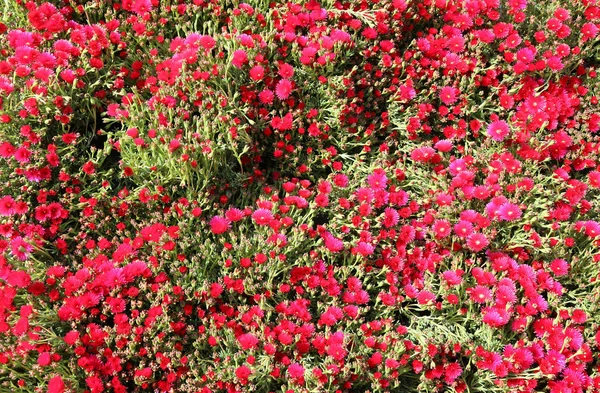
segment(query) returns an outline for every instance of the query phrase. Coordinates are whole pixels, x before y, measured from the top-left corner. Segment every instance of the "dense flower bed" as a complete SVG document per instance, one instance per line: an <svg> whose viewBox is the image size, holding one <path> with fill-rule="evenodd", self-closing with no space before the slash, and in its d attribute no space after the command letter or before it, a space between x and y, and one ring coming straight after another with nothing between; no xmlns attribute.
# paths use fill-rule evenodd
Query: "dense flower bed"
<svg viewBox="0 0 600 393"><path fill-rule="evenodd" d="M567 393L600 392L600 114L598 110L600 50L600 6L596 0L380 0L272 2L264 1L57 0L50 2L4 0L0 21L0 392L66 392L538 392Z"/></svg>

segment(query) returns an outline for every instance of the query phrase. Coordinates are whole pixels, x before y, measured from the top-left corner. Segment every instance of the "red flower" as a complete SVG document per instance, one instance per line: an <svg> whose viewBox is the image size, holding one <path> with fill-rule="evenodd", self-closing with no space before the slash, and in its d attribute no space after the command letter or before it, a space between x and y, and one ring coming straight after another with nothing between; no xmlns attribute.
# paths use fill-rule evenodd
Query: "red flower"
<svg viewBox="0 0 600 393"><path fill-rule="evenodd" d="M267 89L266 89L262 91L261 91L258 96L261 103L264 104L270 104L272 103L274 98L274 94L271 90Z"/></svg>
<svg viewBox="0 0 600 393"><path fill-rule="evenodd" d="M252 372L246 365L242 365L235 370L236 377L239 379L241 384L245 385L248 381L248 379L252 373Z"/></svg>
<svg viewBox="0 0 600 393"><path fill-rule="evenodd" d="M49 380L48 386L47 393L63 393L65 389L65 385L61 377L62 376L55 376Z"/></svg>
<svg viewBox="0 0 600 393"><path fill-rule="evenodd" d="M95 173L95 168L94 164L90 161L88 161L88 162L84 164L82 169L86 174L91 175L94 173Z"/></svg>

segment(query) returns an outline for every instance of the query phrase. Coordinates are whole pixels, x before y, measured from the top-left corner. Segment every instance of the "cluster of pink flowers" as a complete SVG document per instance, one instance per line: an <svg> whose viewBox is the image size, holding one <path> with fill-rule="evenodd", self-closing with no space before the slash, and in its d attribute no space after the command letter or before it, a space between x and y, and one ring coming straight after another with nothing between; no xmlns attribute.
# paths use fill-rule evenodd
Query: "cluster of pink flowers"
<svg viewBox="0 0 600 393"><path fill-rule="evenodd" d="M406 1L226 3L215 0L180 1L168 6L156 0L80 1L15 1L0 28L0 389L45 392L223 392L482 391L576 393L600 391L600 339L599 326L600 226L597 203L600 191L599 88L595 54L600 26L600 5L591 0L558 5L518 1Z"/></svg>

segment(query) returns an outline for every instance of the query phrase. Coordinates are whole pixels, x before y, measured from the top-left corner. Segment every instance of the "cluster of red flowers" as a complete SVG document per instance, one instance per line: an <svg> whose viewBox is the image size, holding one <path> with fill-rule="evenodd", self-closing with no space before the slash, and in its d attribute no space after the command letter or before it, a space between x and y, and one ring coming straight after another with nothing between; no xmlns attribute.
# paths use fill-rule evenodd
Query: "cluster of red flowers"
<svg viewBox="0 0 600 393"><path fill-rule="evenodd" d="M571 2L512 0L382 0L225 3L215 0L178 1L167 4L154 0L90 1L9 1L0 20L0 236L0 391L67 392L241 392L468 391L578 393L600 391L600 121L597 47L600 36L600 4L593 0Z"/></svg>

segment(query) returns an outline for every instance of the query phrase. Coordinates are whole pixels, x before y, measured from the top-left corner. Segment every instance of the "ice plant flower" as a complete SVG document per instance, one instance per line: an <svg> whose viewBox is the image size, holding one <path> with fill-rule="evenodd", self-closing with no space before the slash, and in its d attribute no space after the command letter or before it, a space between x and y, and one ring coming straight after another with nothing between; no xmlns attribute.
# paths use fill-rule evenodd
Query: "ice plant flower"
<svg viewBox="0 0 600 393"><path fill-rule="evenodd" d="M230 227L230 222L227 218L219 216L214 216L210 221L209 223L211 231L214 234L221 234L227 231Z"/></svg>
<svg viewBox="0 0 600 393"><path fill-rule="evenodd" d="M498 120L490 123L487 129L487 133L493 140L498 141L502 141L509 135L510 131L509 125L503 120Z"/></svg>
<svg viewBox="0 0 600 393"><path fill-rule="evenodd" d="M256 210L252 213L252 218L256 223L258 225L265 226L263 225L268 225L274 218L272 213L270 210L261 208Z"/></svg>
<svg viewBox="0 0 600 393"><path fill-rule="evenodd" d="M290 95L293 86L290 80L286 79L281 79L277 84L275 89L275 93L280 100L283 100L287 99Z"/></svg>
<svg viewBox="0 0 600 393"><path fill-rule="evenodd" d="M497 213L500 220L507 221L512 221L516 220L520 218L522 214L522 212L518 205L508 202L503 204L498 208Z"/></svg>

